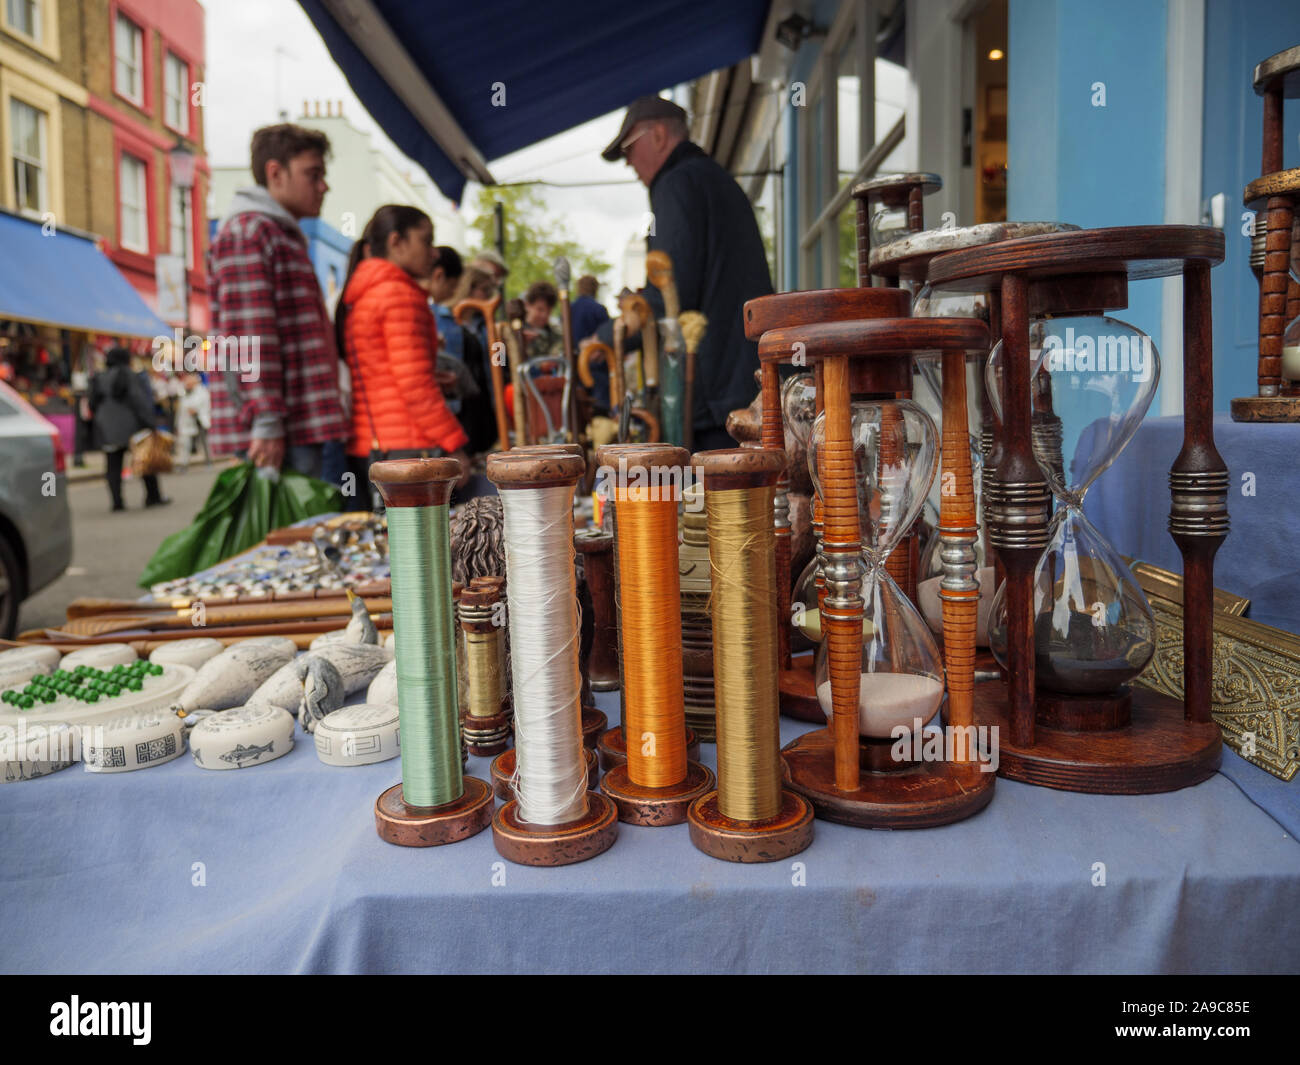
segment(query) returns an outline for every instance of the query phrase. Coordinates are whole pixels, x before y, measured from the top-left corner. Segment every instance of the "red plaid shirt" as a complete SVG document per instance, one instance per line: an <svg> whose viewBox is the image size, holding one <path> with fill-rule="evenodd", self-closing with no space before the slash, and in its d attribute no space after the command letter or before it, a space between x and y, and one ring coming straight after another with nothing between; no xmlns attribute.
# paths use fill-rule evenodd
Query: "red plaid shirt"
<svg viewBox="0 0 1300 1065"><path fill-rule="evenodd" d="M249 210L230 216L221 226L208 252L214 346L208 357L220 356L223 338L236 338L254 355L252 372L241 372L233 356L211 376L212 411L209 441L214 454L223 455L247 449L250 438L283 435L288 446L346 439L348 432L340 402L338 380L339 364L332 327L301 231L267 214Z"/></svg>

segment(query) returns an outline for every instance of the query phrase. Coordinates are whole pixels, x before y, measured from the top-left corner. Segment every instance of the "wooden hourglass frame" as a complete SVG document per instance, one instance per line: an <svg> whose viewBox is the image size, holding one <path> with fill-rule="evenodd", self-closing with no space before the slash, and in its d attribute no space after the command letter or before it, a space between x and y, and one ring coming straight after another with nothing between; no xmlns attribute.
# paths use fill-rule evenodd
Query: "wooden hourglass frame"
<svg viewBox="0 0 1300 1065"><path fill-rule="evenodd" d="M865 288L775 294L747 302L743 311L747 339L760 341L770 330L795 329L830 320L907 316L911 301L908 293L898 288ZM792 605L791 525L788 497L790 476L783 470L776 484L774 507L777 589L780 706L784 716L820 724L825 718L816 694L812 654L792 658L790 644ZM780 365L812 366L805 350L793 345L790 349L777 346L765 351L760 343L761 419L761 444L767 450L784 450L785 436ZM816 500L814 521L820 522L820 506Z"/></svg>
<svg viewBox="0 0 1300 1065"><path fill-rule="evenodd" d="M1227 533L1227 470L1214 445L1210 268L1224 259L1224 234L1215 228L1195 226L1138 226L1059 233L1006 241L940 255L929 264L930 283L955 291L995 291L999 302L1004 374L1000 461L988 487L989 538L1005 570L1008 623L1008 684L984 683L975 693L976 722L999 729L999 774L1023 782L1075 791L1131 794L1170 791L1200 782L1215 773L1221 759L1221 734L1211 717L1213 558ZM1127 307L1129 281L1175 275L1183 277L1184 445L1170 472L1172 503L1168 527L1182 554L1184 567L1184 701L1134 685L1127 700L1093 696L1040 696L1035 687L1034 572L1049 535L1050 492L1032 449L1029 320L1046 315L1097 315Z"/></svg>
<svg viewBox="0 0 1300 1065"><path fill-rule="evenodd" d="M807 296L824 321L765 331L760 343L760 358L779 359L799 350L820 364L825 438L818 462L824 528L825 594L821 604L823 637L829 654L832 713L831 726L807 733L782 750L788 787L811 802L817 817L860 827L899 828L938 826L974 815L992 799L994 774L982 771L969 747L959 758L915 761L894 759L892 742L860 737L860 703L864 610L859 563L862 547L850 409L854 399L892 400L909 389L913 353L937 349L944 352L945 430L962 444L945 449L943 469L953 471L958 490L943 496L942 533L955 551L944 609L954 635L944 650L952 723L970 725L978 593L974 580L974 504L966 421L964 353L988 348L987 326L974 319L913 319L907 316L908 295L900 290L859 289L766 297L748 306L778 300L796 305ZM902 310L900 314L854 319L866 292L876 292Z"/></svg>
<svg viewBox="0 0 1300 1065"><path fill-rule="evenodd" d="M1300 384L1282 379L1283 334L1289 322L1300 316L1300 287L1289 275L1296 207L1300 200L1300 168L1283 170L1283 100L1300 98L1300 46L1293 47L1262 61L1255 69L1253 81L1255 91L1264 98L1261 176L1244 188L1243 205L1257 213L1256 230L1264 224L1263 260L1256 272L1260 284L1258 364L1258 393L1254 396L1234 398L1231 403L1232 419L1243 422L1300 422Z"/></svg>
<svg viewBox="0 0 1300 1065"><path fill-rule="evenodd" d="M907 209L907 233L917 233L924 230L923 198L943 187L940 175L928 173L899 173L879 176L860 183L853 188L851 194L857 203L856 212L857 260L858 283L860 287L872 287L873 273L870 266L872 248L870 230L871 221L878 209Z"/></svg>

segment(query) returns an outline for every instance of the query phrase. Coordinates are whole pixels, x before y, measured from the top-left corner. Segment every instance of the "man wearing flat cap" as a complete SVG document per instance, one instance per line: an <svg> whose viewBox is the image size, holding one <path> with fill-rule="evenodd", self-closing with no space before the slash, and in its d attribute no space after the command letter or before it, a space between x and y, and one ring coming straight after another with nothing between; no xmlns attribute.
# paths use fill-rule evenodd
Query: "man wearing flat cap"
<svg viewBox="0 0 1300 1065"><path fill-rule="evenodd" d="M752 207L734 177L689 139L686 112L667 99L652 95L638 98L628 109L618 135L602 154L610 162L623 158L649 190L653 227L648 241L650 250L662 250L671 257L681 309L703 312L709 322L698 354L693 413L694 444L699 450L736 446L724 428L728 412L749 405L755 394L754 374L759 365L756 344L745 339L742 312L744 302L773 292L765 252Z"/></svg>

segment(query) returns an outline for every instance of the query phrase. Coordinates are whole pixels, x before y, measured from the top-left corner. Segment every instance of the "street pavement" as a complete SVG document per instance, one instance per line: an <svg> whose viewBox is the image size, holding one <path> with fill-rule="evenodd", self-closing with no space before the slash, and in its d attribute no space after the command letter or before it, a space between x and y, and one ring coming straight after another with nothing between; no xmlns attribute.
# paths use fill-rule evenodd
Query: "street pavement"
<svg viewBox="0 0 1300 1065"><path fill-rule="evenodd" d="M174 502L162 507L143 509L144 485L129 479L124 484L125 512L111 513L109 492L102 476L102 455L86 455L88 467L84 472L69 465L68 493L73 526L74 547L72 560L66 574L29 599L20 607L19 630L60 626L64 621L66 604L76 597L136 598L145 592L136 583L145 565L165 537L189 525L206 500L216 475L226 464L205 467L201 462L192 463L187 474L174 473L161 476L162 492Z"/></svg>

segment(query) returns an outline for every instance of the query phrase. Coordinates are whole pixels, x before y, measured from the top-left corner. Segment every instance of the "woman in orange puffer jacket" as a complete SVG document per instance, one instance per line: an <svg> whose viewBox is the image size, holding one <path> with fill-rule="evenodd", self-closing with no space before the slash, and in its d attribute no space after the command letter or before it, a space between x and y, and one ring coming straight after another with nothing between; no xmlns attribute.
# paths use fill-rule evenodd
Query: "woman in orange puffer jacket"
<svg viewBox="0 0 1300 1065"><path fill-rule="evenodd" d="M469 479L470 463L463 450L468 438L445 401L435 376L438 336L426 293L415 281L430 276L435 262L432 222L424 212L409 206L387 205L378 209L353 249L348 276L336 315L336 333L352 377L352 429L348 449L351 467L358 472L358 483L366 483L359 471L374 457L394 458L446 454L462 461L463 482Z"/></svg>

